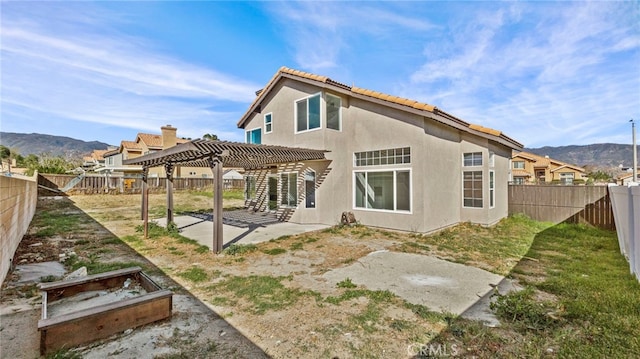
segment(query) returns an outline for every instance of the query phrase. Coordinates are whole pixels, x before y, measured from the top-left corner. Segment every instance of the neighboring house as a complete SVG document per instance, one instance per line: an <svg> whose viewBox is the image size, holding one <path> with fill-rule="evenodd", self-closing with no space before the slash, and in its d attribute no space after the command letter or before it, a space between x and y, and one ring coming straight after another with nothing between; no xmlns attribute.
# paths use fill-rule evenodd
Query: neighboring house
<svg viewBox="0 0 640 359"><path fill-rule="evenodd" d="M93 150L91 154L83 157L83 163L82 167L86 170L93 170L102 167L104 167L105 163L104 154L114 150L118 148L113 147L106 150Z"/></svg>
<svg viewBox="0 0 640 359"><path fill-rule="evenodd" d="M619 175L616 179L616 183L619 185L627 185L633 183L633 173L624 173L626 174ZM640 179L640 171L638 171L636 177L638 179Z"/></svg>
<svg viewBox="0 0 640 359"><path fill-rule="evenodd" d="M343 212L352 212L362 224L408 231L429 232L467 221L491 226L507 215L507 191L512 150L522 150L522 145L499 131L468 123L430 105L339 83L329 78L282 67L264 88L257 92L257 97L237 125L246 131L246 142L326 150L326 160L287 164L267 169L247 170L247 205L255 210L270 210L288 213L289 221L300 223L322 223L332 225L339 223Z"/></svg>
<svg viewBox="0 0 640 359"><path fill-rule="evenodd" d="M123 165L123 160L131 159L166 149L182 143L190 141L186 139L177 138L177 129L169 125L161 127L161 135L154 134L138 133L136 137L135 141L121 141L121 145L117 149L107 152L103 155L105 159L104 167L97 169L96 172L105 172L116 174L121 174L129 172L141 172L142 168L138 166ZM212 174L210 168L190 167L181 167L177 166L174 171L173 178L210 178ZM166 177L165 169L160 167L149 168L149 177Z"/></svg>
<svg viewBox="0 0 640 359"><path fill-rule="evenodd" d="M550 184L554 183L569 184L576 184L583 183L588 178L584 168L562 162L545 156L541 156L527 152L514 152L512 159L512 182L515 184Z"/></svg>

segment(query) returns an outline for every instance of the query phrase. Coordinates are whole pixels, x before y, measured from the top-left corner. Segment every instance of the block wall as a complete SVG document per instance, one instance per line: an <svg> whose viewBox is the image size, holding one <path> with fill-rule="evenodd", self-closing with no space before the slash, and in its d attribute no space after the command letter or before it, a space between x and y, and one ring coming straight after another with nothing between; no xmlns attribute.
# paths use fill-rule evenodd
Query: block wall
<svg viewBox="0 0 640 359"><path fill-rule="evenodd" d="M18 245L27 231L36 209L37 199L37 175L32 178L26 177L8 177L0 175L0 284L4 282L7 274L12 265L12 260Z"/></svg>

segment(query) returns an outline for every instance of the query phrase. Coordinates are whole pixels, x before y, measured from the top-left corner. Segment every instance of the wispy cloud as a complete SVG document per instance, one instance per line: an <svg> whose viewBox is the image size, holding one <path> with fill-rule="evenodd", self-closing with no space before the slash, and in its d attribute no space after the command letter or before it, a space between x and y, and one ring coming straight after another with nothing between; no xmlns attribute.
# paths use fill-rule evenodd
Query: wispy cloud
<svg viewBox="0 0 640 359"><path fill-rule="evenodd" d="M294 52L294 57L298 66L313 72L320 72L344 65L345 52L359 50L351 48L351 42L361 36L367 37L369 44L377 38L385 37L398 31L413 32L423 32L431 29L435 26L423 18L411 15L410 11L390 3L377 3L359 2L355 3L341 2L303 1L299 2L268 3L267 9L274 13L280 24L286 30L286 34Z"/></svg>
<svg viewBox="0 0 640 359"><path fill-rule="evenodd" d="M3 3L2 34L2 97L4 130L17 109L36 112L40 115L122 127L157 131L161 125L170 123L178 127L181 135L197 138L206 132L233 134L234 139L240 139L238 133L230 129L242 113L229 113L224 108L230 103L248 104L253 98L253 92L260 86L211 69L190 64L156 50L148 40L119 34L102 22L104 14L88 11L70 12L56 16L55 23L45 21L41 23L33 21L37 14L26 13L25 7L16 6L17 11ZM205 132L195 132L206 128Z"/></svg>
<svg viewBox="0 0 640 359"><path fill-rule="evenodd" d="M453 27L448 31L459 34L454 37L453 50L440 57L430 58L412 75L410 85L404 88L405 93L412 93L466 119L501 129L530 146L548 142L563 143L586 143L610 141L620 138L609 135L613 121L623 122L638 111L640 87L640 32L633 20L638 18L638 9L627 3L577 3L512 4L490 12L473 13L466 25ZM625 51L626 57L618 56Z"/></svg>

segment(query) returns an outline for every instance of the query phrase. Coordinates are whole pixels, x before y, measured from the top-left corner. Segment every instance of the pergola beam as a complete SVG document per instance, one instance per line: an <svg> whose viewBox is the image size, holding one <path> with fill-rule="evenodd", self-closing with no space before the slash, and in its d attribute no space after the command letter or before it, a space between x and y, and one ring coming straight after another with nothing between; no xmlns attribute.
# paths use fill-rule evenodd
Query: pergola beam
<svg viewBox="0 0 640 359"><path fill-rule="evenodd" d="M140 165L143 169L143 217L146 239L148 230L148 191L147 180L149 168L164 166L167 177L167 226L173 221L173 177L175 166L196 167L208 167L212 169L214 179L213 232L213 251L218 254L223 248L223 166L251 169L267 168L279 164L315 160L324 160L327 151L279 146L249 144L224 141L212 141L197 139L192 141L180 144L165 150L122 161L124 165Z"/></svg>

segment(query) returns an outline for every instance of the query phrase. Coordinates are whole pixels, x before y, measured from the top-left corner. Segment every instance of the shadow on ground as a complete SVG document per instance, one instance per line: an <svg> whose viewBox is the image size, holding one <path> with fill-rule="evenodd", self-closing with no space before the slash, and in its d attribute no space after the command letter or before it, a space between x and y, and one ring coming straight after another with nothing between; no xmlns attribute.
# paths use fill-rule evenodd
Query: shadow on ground
<svg viewBox="0 0 640 359"><path fill-rule="evenodd" d="M105 339L72 350L85 358L101 358L112 356L123 358L177 357L184 358L215 358L219 357L264 358L269 357L260 348L161 270L80 209L68 197L40 197L36 214L13 259L14 266L3 284L0 299L0 354L1 358L38 357L40 342L37 323L41 316L41 296L37 287L38 279L59 280L54 276L61 273L45 273L34 281L21 281L21 270L35 264L50 263L64 261L66 271L82 265L87 267L90 274L137 265L163 288L173 290L173 313L170 319L130 330Z"/></svg>

